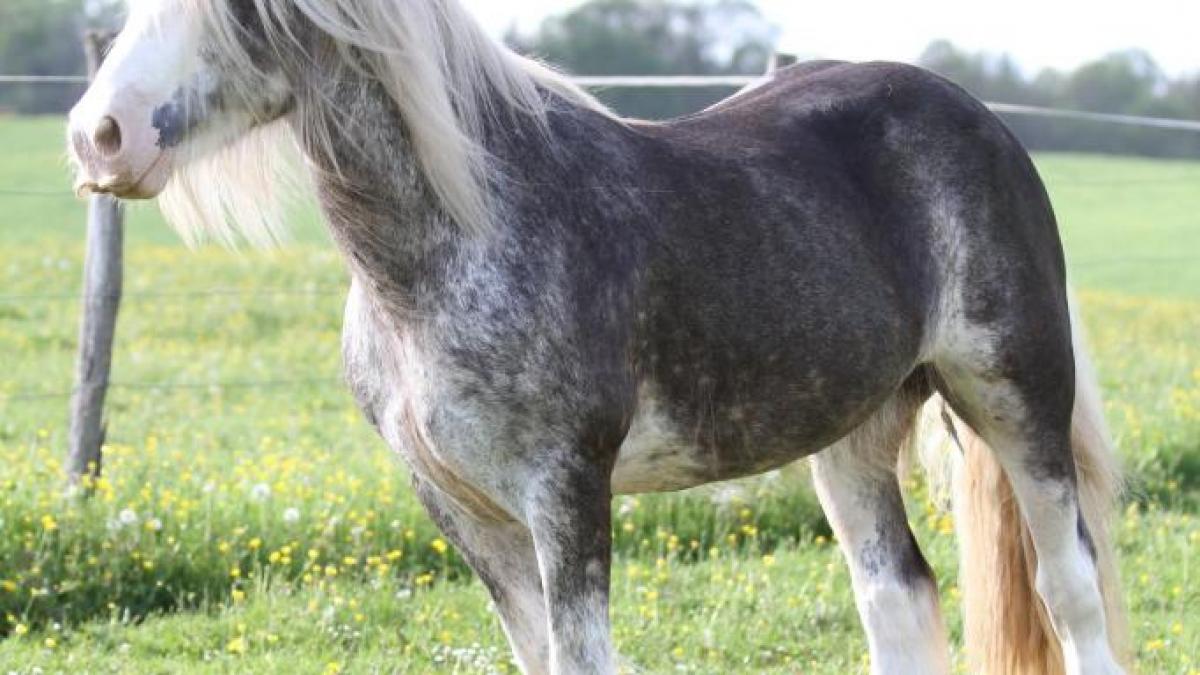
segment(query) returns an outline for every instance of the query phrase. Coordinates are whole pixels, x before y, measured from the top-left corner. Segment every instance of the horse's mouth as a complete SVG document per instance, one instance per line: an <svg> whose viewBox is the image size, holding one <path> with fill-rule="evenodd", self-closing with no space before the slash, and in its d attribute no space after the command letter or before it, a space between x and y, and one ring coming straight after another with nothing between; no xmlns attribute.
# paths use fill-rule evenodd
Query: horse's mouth
<svg viewBox="0 0 1200 675"><path fill-rule="evenodd" d="M75 186L76 196L85 197L93 195L109 195L120 199L135 200L146 200L156 198L159 193L145 188L141 182L132 184L128 183L109 183L90 181L84 181Z"/></svg>
<svg viewBox="0 0 1200 675"><path fill-rule="evenodd" d="M147 200L156 198L163 190L169 178L170 162L165 161L169 154L164 152L159 154L143 172L131 180L113 176L101 180L97 180L81 177L75 185L75 194L80 197L103 194L126 200Z"/></svg>

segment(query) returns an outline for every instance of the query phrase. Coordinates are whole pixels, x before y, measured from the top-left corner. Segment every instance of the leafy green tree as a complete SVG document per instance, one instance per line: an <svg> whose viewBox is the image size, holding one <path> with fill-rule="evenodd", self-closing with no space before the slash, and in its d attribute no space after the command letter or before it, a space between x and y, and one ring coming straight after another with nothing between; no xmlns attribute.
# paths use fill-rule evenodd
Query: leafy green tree
<svg viewBox="0 0 1200 675"><path fill-rule="evenodd" d="M1071 75L1066 83L1065 94L1068 102L1079 109L1113 113L1134 112L1146 109L1154 99L1160 86L1166 84L1166 79L1155 62L1146 52L1139 50L1129 50L1108 55L1102 59L1082 66Z"/></svg>
<svg viewBox="0 0 1200 675"><path fill-rule="evenodd" d="M944 40L930 45L920 58L920 63L956 82L972 93L985 100L1098 112L1200 119L1200 75L1169 82L1150 55L1141 50L1130 50L1111 54L1068 73L1047 69L1030 79L1024 76L1009 57L966 52ZM1179 157L1200 157L1200 136L1192 132L1175 132L1116 126L1107 123L1010 116L1005 121L1029 148L1043 150L1064 150Z"/></svg>

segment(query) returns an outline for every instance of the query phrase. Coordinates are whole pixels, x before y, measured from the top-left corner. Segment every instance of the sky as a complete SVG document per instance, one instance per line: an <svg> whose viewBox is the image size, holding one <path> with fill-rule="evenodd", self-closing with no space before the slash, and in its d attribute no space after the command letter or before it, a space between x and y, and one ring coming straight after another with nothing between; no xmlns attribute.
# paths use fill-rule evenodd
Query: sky
<svg viewBox="0 0 1200 675"><path fill-rule="evenodd" d="M862 60L878 59L912 61L935 39L945 38L966 49L1010 54L1029 75L1047 66L1066 70L1113 51L1135 47L1145 48L1170 76L1200 72L1200 0L1000 0L857 0L825 0L817 3L804 0L755 0L765 15L782 29L780 49L805 56ZM462 0L494 35L501 35L512 25L532 31L545 15L564 11L581 2L574 0Z"/></svg>

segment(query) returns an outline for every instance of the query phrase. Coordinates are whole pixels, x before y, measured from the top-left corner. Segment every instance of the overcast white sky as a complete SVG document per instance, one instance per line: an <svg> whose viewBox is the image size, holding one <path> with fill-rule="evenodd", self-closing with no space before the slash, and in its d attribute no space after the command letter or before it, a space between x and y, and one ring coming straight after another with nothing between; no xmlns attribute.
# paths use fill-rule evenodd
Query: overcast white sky
<svg viewBox="0 0 1200 675"><path fill-rule="evenodd" d="M1169 75L1200 71L1200 0L896 0L822 0L756 0L766 16L782 29L782 49L804 55L857 60L880 59L912 61L933 39L946 38L967 49L1010 53L1028 73L1049 66L1068 69L1111 51L1132 47L1146 48ZM548 13L561 12L580 3L576 0L462 0L491 31L500 36L513 23L529 31Z"/></svg>

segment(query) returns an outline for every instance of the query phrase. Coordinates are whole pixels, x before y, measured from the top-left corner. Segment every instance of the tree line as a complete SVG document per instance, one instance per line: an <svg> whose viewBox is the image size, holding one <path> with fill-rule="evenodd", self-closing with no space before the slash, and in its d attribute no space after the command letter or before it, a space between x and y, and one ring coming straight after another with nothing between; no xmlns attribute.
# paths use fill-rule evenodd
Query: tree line
<svg viewBox="0 0 1200 675"><path fill-rule="evenodd" d="M1200 73L1173 79L1166 76L1147 51L1129 50L1109 54L1069 72L1046 68L1032 77L1025 76L1008 55L998 56L961 50L948 41L936 41L919 57L918 63L949 78L983 100L1074 110L1140 116L1200 119ZM1034 149L1135 154L1164 157L1200 157L1200 134L1194 132L1153 130L1101 123L1021 117L1013 116L1005 120L1028 147Z"/></svg>
<svg viewBox="0 0 1200 675"><path fill-rule="evenodd" d="M765 70L779 33L750 0L592 0L574 9L549 17L532 33L510 32L506 39L513 47L579 75L704 75L759 74ZM1024 74L1011 57L966 51L945 40L932 43L916 62L951 79L975 95L989 101L1122 114L1200 119L1200 73L1174 79L1167 76L1146 51L1133 50L1109 54L1069 72L1047 69L1032 75ZM120 0L3 0L0 4L0 73L44 75L79 74L85 69L79 36L87 28L118 27L123 4ZM1200 157L1200 134L1121 127L1101 123L1009 117L1006 121L1030 148L1040 150L1070 150L1175 157ZM622 114L651 119L663 119L700 110L730 94L730 88L610 89L597 94ZM33 114L63 113L81 93L77 86L0 86L0 111Z"/></svg>

